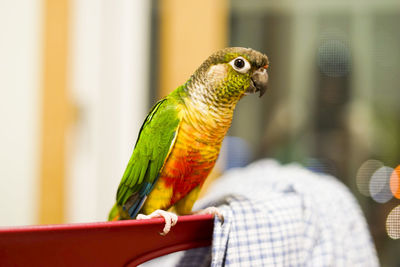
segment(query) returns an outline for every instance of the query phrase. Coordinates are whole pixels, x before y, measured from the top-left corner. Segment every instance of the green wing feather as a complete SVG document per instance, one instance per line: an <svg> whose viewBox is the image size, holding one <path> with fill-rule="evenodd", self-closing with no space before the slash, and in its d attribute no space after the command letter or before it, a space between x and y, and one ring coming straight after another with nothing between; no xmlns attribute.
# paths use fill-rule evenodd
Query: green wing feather
<svg viewBox="0 0 400 267"><path fill-rule="evenodd" d="M177 101L172 98L165 98L157 103L150 112L146 118L140 130L139 135L134 150L124 173L117 192L117 206L122 207L129 215L133 219L139 211L146 197L150 192L172 147L180 121L178 114L178 108Z"/></svg>

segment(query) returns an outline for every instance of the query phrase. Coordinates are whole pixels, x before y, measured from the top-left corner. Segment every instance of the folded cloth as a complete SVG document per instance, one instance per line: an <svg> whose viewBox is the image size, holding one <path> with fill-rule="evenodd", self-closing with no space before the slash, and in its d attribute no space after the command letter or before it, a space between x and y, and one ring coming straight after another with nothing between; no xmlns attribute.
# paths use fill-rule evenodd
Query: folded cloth
<svg viewBox="0 0 400 267"><path fill-rule="evenodd" d="M379 266L376 252L366 223L360 208L350 192L345 186L332 176L312 172L296 164L282 166L274 160L262 160L240 169L236 169L228 172L215 182L207 196L196 204L197 208L213 205L218 205L224 216L223 225L216 216L215 221L212 247L187 250L179 262L178 266L362 266Z"/></svg>

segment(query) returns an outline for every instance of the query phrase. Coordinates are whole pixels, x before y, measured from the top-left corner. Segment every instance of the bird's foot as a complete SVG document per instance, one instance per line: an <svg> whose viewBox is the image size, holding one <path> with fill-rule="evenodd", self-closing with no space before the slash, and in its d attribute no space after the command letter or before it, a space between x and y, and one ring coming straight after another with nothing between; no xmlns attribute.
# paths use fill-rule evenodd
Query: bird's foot
<svg viewBox="0 0 400 267"><path fill-rule="evenodd" d="M194 212L194 214L210 214L218 217L221 222L223 223L224 221L224 217L222 213L217 207L212 206L201 210Z"/></svg>
<svg viewBox="0 0 400 267"><path fill-rule="evenodd" d="M137 215L136 219L138 220L156 218L163 217L165 221L165 225L162 232L159 234L164 236L167 234L168 234L171 229L171 227L175 225L176 224L178 220L178 216L176 214L162 210L155 210L155 211L148 215L140 214Z"/></svg>

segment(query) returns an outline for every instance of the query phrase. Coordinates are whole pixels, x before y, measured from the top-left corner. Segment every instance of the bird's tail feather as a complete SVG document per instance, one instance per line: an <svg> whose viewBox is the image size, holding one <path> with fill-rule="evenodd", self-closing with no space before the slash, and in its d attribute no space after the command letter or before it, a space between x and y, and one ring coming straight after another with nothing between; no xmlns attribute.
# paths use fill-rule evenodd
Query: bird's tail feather
<svg viewBox="0 0 400 267"><path fill-rule="evenodd" d="M121 219L120 212L119 213L119 208L116 203L112 208L110 212L108 217L108 221L116 221Z"/></svg>

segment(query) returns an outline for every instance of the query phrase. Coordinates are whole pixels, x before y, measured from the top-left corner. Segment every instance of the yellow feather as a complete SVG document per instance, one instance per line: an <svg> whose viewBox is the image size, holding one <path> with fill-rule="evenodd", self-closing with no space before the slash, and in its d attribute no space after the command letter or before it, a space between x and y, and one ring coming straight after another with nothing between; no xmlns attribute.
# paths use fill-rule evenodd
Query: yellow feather
<svg viewBox="0 0 400 267"><path fill-rule="evenodd" d="M141 212L145 214L149 214L158 209L167 209L170 203L173 193L173 188L171 187L167 187L164 182L160 179L156 184L155 186L149 195L143 207L142 208Z"/></svg>

